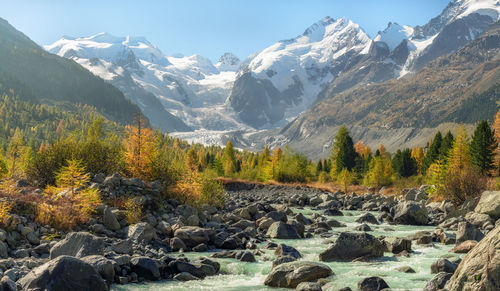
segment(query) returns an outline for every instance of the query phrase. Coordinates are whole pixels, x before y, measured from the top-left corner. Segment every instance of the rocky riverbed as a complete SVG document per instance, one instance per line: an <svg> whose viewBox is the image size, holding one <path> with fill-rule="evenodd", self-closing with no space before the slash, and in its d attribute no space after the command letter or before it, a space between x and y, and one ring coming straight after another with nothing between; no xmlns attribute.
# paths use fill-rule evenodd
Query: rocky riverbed
<svg viewBox="0 0 500 291"><path fill-rule="evenodd" d="M115 175L109 177L95 176L92 187L99 187L104 197L138 196L147 214L140 223L129 226L122 211L103 204L98 210L98 217L77 231L66 233L35 224L29 216L14 216L8 230L0 231L0 268L3 273L0 286L4 290L227 290L264 290L278 288L294 288L298 290L381 290L389 287L395 290L437 290L445 287L449 290L498 290L500 283L500 192L484 192L481 198L456 206L450 202L428 203L424 189L406 189L397 197L387 197L374 193L349 194L324 192L314 188L276 185L263 185L233 182L226 185L228 198L223 209L206 206L197 209L174 200L161 199L161 187L153 182L150 186L137 179L128 179ZM38 191L27 187L19 191Z"/></svg>

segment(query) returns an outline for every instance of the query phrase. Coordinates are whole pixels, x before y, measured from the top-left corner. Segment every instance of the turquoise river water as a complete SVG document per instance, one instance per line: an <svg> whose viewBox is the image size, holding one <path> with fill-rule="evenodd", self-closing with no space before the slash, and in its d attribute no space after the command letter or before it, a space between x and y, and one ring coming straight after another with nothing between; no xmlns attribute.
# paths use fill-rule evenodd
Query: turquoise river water
<svg viewBox="0 0 500 291"><path fill-rule="evenodd" d="M411 257L396 257L391 253L385 253L384 257L368 262L335 262L325 263L336 273L330 279L328 286L332 286L334 290L344 287L350 287L357 291L357 284L361 279L371 276L378 276L383 278L393 290L422 290L426 284L433 276L430 270L431 264L441 257L458 256L448 252L454 246L435 243L434 247L426 247L417 245L413 243ZM272 261L275 257L273 250L261 250L265 253L261 256L256 256L257 262L251 263L243 262L233 259L216 259L221 265L221 274L200 280L184 282L169 280L136 284L120 285L114 285L110 290L121 291L156 290L161 291L229 290L233 291L240 290L290 290L266 287L263 283L271 269ZM318 254L328 247L328 242L335 238L335 234L344 231L352 231L358 225L355 221L364 211L343 211L344 216L336 216L332 218L345 223L347 227L333 229L331 238L314 237L309 239L291 240L272 240L277 243L283 243L295 247L304 257L300 260L319 261ZM432 232L435 228L434 226L418 226L381 224L369 226L374 230L370 234L377 236L383 235L388 236L404 237L423 230ZM404 273L394 270L402 266L411 266L417 273ZM202 256L210 257L211 253L185 253L186 257L195 259ZM306 216L321 212L308 209L295 209L294 212L301 212Z"/></svg>

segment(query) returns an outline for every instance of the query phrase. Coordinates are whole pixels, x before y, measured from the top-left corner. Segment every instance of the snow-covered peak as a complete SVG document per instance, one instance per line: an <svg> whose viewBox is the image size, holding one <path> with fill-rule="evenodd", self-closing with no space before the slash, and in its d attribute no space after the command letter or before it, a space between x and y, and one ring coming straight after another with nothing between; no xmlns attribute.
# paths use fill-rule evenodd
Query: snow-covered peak
<svg viewBox="0 0 500 291"><path fill-rule="evenodd" d="M116 62L120 60L127 59L132 55L141 60L165 66L169 64L162 52L145 38L132 36L120 37L115 36L108 33L103 32L89 37L82 37L78 38L64 37L52 44L45 46L45 49L52 53L65 57L94 58L99 58L111 62Z"/></svg>
<svg viewBox="0 0 500 291"><path fill-rule="evenodd" d="M457 13L452 19L452 20L465 17L473 13L477 13L483 15L489 16L495 21L499 20L500 12L500 0L457 0L452 4L456 4L456 9L451 10Z"/></svg>
<svg viewBox="0 0 500 291"><path fill-rule="evenodd" d="M396 23L389 22L388 26L384 31L380 31L374 39L374 41L378 42L382 42L386 43L391 51L399 45L403 40L411 37L413 33L414 29L410 26L406 25L402 26Z"/></svg>
<svg viewBox="0 0 500 291"><path fill-rule="evenodd" d="M365 32L357 24L346 18L334 19L327 17L309 27L304 33L295 38L278 42L265 49L256 55L251 61L248 66L249 70L256 74L264 73L271 76L271 80L279 90L285 90L292 81L291 76L295 74L300 74L298 71L315 66L327 65L344 54L351 50L362 51L370 45L371 40Z"/></svg>
<svg viewBox="0 0 500 291"><path fill-rule="evenodd" d="M220 71L237 71L241 62L239 58L235 55L233 53L227 52L220 57L218 63L214 66Z"/></svg>

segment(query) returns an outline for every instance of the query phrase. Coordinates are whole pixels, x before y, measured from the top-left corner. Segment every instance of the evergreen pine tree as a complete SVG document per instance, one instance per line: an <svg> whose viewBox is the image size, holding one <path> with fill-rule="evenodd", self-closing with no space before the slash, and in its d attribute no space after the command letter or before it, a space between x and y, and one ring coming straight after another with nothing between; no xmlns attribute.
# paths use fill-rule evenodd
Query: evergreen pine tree
<svg viewBox="0 0 500 291"><path fill-rule="evenodd" d="M355 167L357 154L354 148L354 144L352 138L351 138L347 129L345 126L341 126L336 136L332 151L332 156L331 158L335 165L335 173L338 174L345 167L349 172Z"/></svg>
<svg viewBox="0 0 500 291"><path fill-rule="evenodd" d="M454 137L451 132L449 130L442 140L440 149L439 158L444 161L446 161L448 157L450 151L453 145Z"/></svg>
<svg viewBox="0 0 500 291"><path fill-rule="evenodd" d="M435 136L423 160L422 165L422 170L424 174L425 174L430 165L434 162L439 159L440 149L441 151L442 139L442 135L440 131L438 131Z"/></svg>
<svg viewBox="0 0 500 291"><path fill-rule="evenodd" d="M484 120L479 123L474 132L470 146L470 149L472 164L479 168L482 174L488 173L495 168L494 164L494 160L495 150L497 147L497 143L494 136L494 132L486 120Z"/></svg>

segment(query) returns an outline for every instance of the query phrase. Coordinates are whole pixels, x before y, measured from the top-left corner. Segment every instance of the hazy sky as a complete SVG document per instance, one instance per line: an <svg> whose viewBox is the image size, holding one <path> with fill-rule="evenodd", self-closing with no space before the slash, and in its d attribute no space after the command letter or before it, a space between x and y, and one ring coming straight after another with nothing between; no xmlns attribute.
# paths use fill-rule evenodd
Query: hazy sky
<svg viewBox="0 0 500 291"><path fill-rule="evenodd" d="M302 33L305 29L325 16L329 16L333 18L346 17L359 24L373 38L379 30L384 29L389 21L396 22L400 24L419 25L425 24L429 19L438 15L450 0L245 0L191 0L165 1L93 0L30 0L0 0L0 16L38 43L43 45L52 43L64 35L77 37L93 35L103 31L118 36L132 35L143 36L156 45L166 54L181 53L185 55L198 54L208 57L214 62L226 51L233 52L242 59L280 40L294 37Z"/></svg>

